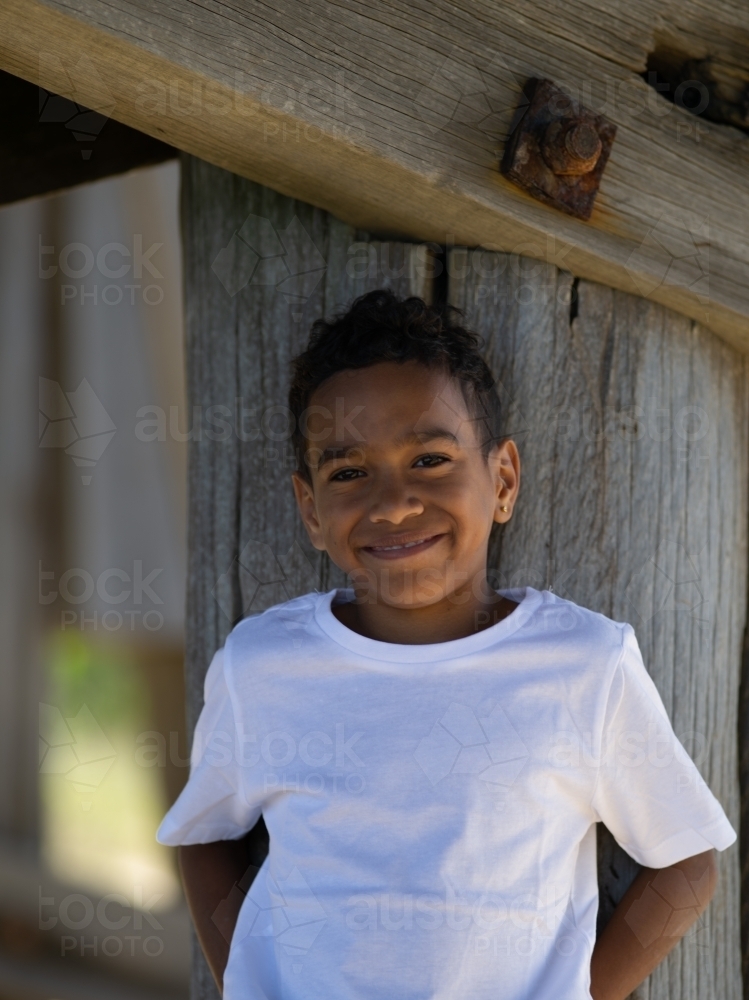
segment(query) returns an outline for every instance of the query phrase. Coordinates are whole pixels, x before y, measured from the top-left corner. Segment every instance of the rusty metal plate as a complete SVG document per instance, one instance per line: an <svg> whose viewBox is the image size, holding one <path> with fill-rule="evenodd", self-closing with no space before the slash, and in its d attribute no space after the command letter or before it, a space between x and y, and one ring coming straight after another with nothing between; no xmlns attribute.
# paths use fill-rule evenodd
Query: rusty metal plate
<svg viewBox="0 0 749 1000"><path fill-rule="evenodd" d="M602 115L593 113L571 98L549 80L532 78L524 88L526 107L507 144L501 166L502 174L539 200L581 219L589 219L616 132L616 126Z"/></svg>

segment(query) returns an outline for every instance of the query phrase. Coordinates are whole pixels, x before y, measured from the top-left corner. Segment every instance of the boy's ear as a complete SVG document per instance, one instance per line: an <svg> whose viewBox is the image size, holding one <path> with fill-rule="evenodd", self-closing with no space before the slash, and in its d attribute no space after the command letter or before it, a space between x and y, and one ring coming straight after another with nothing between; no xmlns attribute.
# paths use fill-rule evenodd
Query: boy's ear
<svg viewBox="0 0 749 1000"><path fill-rule="evenodd" d="M490 466L494 474L496 495L494 514L494 521L498 523L506 523L511 518L519 489L520 479L520 461L518 449L515 443L510 437L497 443L490 453L489 458Z"/></svg>
<svg viewBox="0 0 749 1000"><path fill-rule="evenodd" d="M295 471L291 475L294 492L299 512L311 542L315 548L322 551L326 550L321 527L317 514L313 488L311 484Z"/></svg>

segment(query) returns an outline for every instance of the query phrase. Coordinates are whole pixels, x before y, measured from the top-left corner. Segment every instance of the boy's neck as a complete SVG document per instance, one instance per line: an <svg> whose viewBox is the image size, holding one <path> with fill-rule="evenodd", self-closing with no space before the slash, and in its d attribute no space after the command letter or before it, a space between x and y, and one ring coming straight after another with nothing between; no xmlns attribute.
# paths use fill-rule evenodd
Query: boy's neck
<svg viewBox="0 0 749 1000"><path fill-rule="evenodd" d="M518 606L516 602L492 592L487 598L478 597L470 591L465 594L463 603L458 603L452 594L433 604L416 608L400 608L377 602L351 602L332 606L332 611L339 622L356 633L371 639L398 644L422 645L449 641L465 637L490 627L509 615Z"/></svg>

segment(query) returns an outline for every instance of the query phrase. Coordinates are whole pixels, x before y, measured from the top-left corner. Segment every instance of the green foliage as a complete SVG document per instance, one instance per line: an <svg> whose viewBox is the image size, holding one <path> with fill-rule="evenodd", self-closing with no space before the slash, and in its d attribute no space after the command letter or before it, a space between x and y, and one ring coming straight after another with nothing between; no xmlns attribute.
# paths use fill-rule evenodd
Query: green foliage
<svg viewBox="0 0 749 1000"><path fill-rule="evenodd" d="M85 703L101 727L127 728L140 727L149 713L149 694L132 652L124 648L100 643L81 633L72 631L57 633L51 637L48 656L48 700L59 708L64 715L74 715Z"/></svg>

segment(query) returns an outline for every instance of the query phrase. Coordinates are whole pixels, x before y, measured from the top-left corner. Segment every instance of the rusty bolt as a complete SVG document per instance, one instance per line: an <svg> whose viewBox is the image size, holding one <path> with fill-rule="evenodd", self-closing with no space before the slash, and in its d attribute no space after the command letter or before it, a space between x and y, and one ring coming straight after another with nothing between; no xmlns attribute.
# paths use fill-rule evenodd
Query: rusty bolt
<svg viewBox="0 0 749 1000"><path fill-rule="evenodd" d="M588 173L595 167L602 150L602 143L596 130L589 122L568 119L555 121L549 124L545 130L541 146L541 152L544 159L557 176L580 176Z"/></svg>
<svg viewBox="0 0 749 1000"><path fill-rule="evenodd" d="M523 102L519 107L515 126L505 148L501 165L503 175L537 199L580 219L586 220L590 218L603 171L609 158L617 127L602 115L593 112L571 98L548 79L532 78L523 87Z"/></svg>

